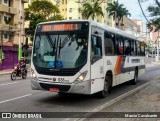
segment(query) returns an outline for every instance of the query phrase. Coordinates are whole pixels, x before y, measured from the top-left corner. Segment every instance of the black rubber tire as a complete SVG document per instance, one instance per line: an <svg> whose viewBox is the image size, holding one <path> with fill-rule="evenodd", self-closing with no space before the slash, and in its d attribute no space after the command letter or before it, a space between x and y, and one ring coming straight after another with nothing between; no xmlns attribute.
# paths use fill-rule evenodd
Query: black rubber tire
<svg viewBox="0 0 160 121"><path fill-rule="evenodd" d="M138 80L138 69L135 69L134 79L132 80L132 84L135 85L137 84Z"/></svg>
<svg viewBox="0 0 160 121"><path fill-rule="evenodd" d="M23 75L22 73L22 79L26 79L27 75L26 71Z"/></svg>
<svg viewBox="0 0 160 121"><path fill-rule="evenodd" d="M103 90L98 93L99 97L104 98L109 94L107 93L111 93L112 85L112 75L111 74L107 74L105 78L104 85L104 90Z"/></svg>
<svg viewBox="0 0 160 121"><path fill-rule="evenodd" d="M17 78L16 73L17 72L12 72L11 75L11 79L12 81L16 80L16 76Z"/></svg>

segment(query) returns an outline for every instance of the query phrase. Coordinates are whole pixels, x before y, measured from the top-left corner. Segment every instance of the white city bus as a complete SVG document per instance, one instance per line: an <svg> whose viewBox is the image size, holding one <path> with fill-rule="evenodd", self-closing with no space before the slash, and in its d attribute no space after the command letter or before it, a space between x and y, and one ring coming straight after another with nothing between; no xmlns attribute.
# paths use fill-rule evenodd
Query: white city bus
<svg viewBox="0 0 160 121"><path fill-rule="evenodd" d="M143 42L136 37L132 35L126 33L120 30L112 28L94 21L82 20L63 20L65 21L47 22L38 24L35 32L34 43L31 61L31 69L32 73L31 84L33 90L46 90L51 92L66 93L88 94L92 94L97 93L101 96L104 97L110 92L112 87L131 80L133 84L137 83L138 76L142 75L145 71L145 47Z"/></svg>

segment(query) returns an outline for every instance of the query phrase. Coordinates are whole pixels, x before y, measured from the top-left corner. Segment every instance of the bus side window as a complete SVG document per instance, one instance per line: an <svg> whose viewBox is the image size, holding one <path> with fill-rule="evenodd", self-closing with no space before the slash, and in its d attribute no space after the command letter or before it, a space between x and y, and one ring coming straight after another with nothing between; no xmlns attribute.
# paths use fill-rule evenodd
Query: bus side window
<svg viewBox="0 0 160 121"><path fill-rule="evenodd" d="M105 32L105 37L104 41L105 49L105 54L108 55L114 55L114 50L115 46L114 48L115 35L111 33L107 32Z"/></svg>
<svg viewBox="0 0 160 121"><path fill-rule="evenodd" d="M92 55L95 56L102 56L102 46L101 42L102 44L101 40L102 41L100 37L92 36L92 40L91 38L92 44Z"/></svg>
<svg viewBox="0 0 160 121"><path fill-rule="evenodd" d="M141 48L141 56L145 56L145 43L141 42L140 44Z"/></svg>
<svg viewBox="0 0 160 121"><path fill-rule="evenodd" d="M130 55L131 51L130 46L130 40L127 38L125 38L124 45L124 51L125 55Z"/></svg>
<svg viewBox="0 0 160 121"><path fill-rule="evenodd" d="M98 59L102 57L102 41L101 37L97 36L91 36L91 46L92 44L91 53L91 57L93 60L94 62L93 63L98 60L100 60ZM93 58L94 58L95 59L93 59Z"/></svg>
<svg viewBox="0 0 160 121"><path fill-rule="evenodd" d="M140 55L141 48L140 47L140 42L138 41L136 42L137 46L137 55Z"/></svg>
<svg viewBox="0 0 160 121"><path fill-rule="evenodd" d="M116 40L118 43L118 50L117 54L119 55L123 55L124 53L124 44L123 37L118 35L116 36Z"/></svg>

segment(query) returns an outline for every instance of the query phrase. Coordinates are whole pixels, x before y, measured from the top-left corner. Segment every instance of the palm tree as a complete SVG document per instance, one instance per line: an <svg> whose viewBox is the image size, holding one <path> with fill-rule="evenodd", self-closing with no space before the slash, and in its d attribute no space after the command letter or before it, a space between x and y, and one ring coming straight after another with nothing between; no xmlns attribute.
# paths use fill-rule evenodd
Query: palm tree
<svg viewBox="0 0 160 121"><path fill-rule="evenodd" d="M88 19L91 17L93 21L97 16L100 16L98 15L104 16L102 9L100 6L101 5L97 2L99 1L97 1L92 4L88 2L83 4L83 7L81 11L82 13L82 17Z"/></svg>
<svg viewBox="0 0 160 121"><path fill-rule="evenodd" d="M118 1L114 1L113 3L108 3L108 8L107 6L106 10L109 14L109 16L113 16L114 21L115 20L117 20L118 24L117 22L116 25L119 29L120 27L119 26L119 22L122 20L121 26L125 25L123 23L123 17L125 16L129 16L127 15L131 16L131 15L127 9L123 7L125 6L123 4L119 4Z"/></svg>
<svg viewBox="0 0 160 121"><path fill-rule="evenodd" d="M119 23L121 18L120 15L120 11L123 7L124 5L123 4L119 4L118 1L114 1L113 3L108 3L108 8L107 6L106 10L109 14L109 16L113 16L113 19L118 21L118 23L116 23L116 27L117 25L119 29Z"/></svg>
<svg viewBox="0 0 160 121"><path fill-rule="evenodd" d="M126 16L131 16L131 15L127 9L125 8L121 8L120 13L119 11L120 17L119 15L120 20L122 20L121 26L124 26L123 22L123 18L124 16L128 17Z"/></svg>

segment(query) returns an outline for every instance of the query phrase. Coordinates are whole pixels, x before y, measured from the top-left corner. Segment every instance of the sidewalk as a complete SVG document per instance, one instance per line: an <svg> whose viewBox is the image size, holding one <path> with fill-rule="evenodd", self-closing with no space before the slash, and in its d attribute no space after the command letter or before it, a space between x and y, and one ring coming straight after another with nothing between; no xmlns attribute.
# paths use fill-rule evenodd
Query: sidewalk
<svg viewBox="0 0 160 121"><path fill-rule="evenodd" d="M156 75L158 76L152 81L148 82L145 84L131 91L127 92L125 93L127 94L122 95L111 101L107 102L104 104L90 111L92 113L89 113L83 116L85 118L80 118L75 121L160 121L160 75ZM152 67L160 64L156 63L151 63L153 64L147 64L146 67ZM144 117L139 117L142 116L144 115L151 116L155 116L154 118Z"/></svg>
<svg viewBox="0 0 160 121"><path fill-rule="evenodd" d="M92 111L96 113L89 114L85 117L87 118L78 119L77 121L160 121L160 78L158 78L150 83L142 89L139 90L135 92L112 104L107 106L105 106L102 108L97 109L97 111L94 110ZM142 114L155 115L156 117L156 114L159 118L142 118L138 117L144 115ZM131 114L129 115L133 116L128 118L126 114ZM101 117L102 118L95 118L96 116ZM107 118L107 116L109 116L112 118ZM117 118L120 117L122 118ZM133 117L134 116L136 117Z"/></svg>
<svg viewBox="0 0 160 121"><path fill-rule="evenodd" d="M151 67L155 66L160 65L160 63L154 62L150 63L146 63L146 69L147 67Z"/></svg>

